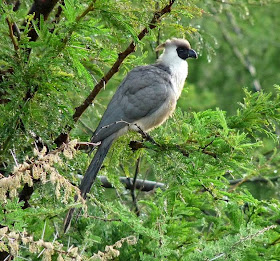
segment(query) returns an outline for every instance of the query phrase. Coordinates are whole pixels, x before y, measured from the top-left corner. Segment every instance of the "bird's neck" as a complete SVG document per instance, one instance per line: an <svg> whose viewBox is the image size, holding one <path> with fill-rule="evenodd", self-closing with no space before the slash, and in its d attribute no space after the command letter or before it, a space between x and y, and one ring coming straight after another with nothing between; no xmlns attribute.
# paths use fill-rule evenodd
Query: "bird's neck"
<svg viewBox="0 0 280 261"><path fill-rule="evenodd" d="M172 76L172 81L175 88L177 98L179 98L179 97L181 93L186 79L188 74L188 63L184 60L180 58L176 55L176 56L164 52L159 58L157 62L162 65L168 67Z"/></svg>

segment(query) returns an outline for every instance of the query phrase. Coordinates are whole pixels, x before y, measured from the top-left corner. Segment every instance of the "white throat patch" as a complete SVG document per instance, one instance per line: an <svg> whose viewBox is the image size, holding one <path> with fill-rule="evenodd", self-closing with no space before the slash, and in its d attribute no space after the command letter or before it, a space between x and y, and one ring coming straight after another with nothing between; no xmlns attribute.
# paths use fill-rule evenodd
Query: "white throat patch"
<svg viewBox="0 0 280 261"><path fill-rule="evenodd" d="M162 55L159 57L158 62L166 66L170 69L172 76L172 81L176 90L176 94L177 98L178 99L182 91L186 78L188 74L188 65L187 61L184 60L179 57L176 50L177 46L168 46L164 51Z"/></svg>

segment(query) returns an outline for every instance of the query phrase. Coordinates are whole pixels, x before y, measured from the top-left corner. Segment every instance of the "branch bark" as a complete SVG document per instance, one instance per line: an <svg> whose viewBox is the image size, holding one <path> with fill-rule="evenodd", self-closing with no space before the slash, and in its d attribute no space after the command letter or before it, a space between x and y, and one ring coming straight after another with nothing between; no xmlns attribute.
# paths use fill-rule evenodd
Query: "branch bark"
<svg viewBox="0 0 280 261"><path fill-rule="evenodd" d="M135 189L147 192L151 191L157 188L163 189L167 186L163 183L152 181L140 179L136 179L135 182ZM258 177L250 179L242 179L230 180L228 181L230 185L240 184L238 183L242 182L241 184L250 182L255 183L259 183L259 182L263 183L272 182L276 182L280 180L280 176L275 176L277 177L267 178ZM133 178L121 177L119 178L120 182L124 184L126 189L132 190L133 188ZM113 186L108 180L106 176L97 176L97 178L101 183L101 185L105 188L114 188Z"/></svg>
<svg viewBox="0 0 280 261"><path fill-rule="evenodd" d="M17 53L17 52L19 48L17 40L14 34L13 27L12 21L11 23L9 16L8 18L7 16L6 20L9 28L9 35L11 39L16 53Z"/></svg>
<svg viewBox="0 0 280 261"><path fill-rule="evenodd" d="M165 189L165 184L163 183L152 181L145 180L141 179L136 179L134 185L133 184L133 178L121 177L119 178L120 182L124 184L126 189L132 190L134 188L133 187L138 190L146 192L151 191L157 188ZM114 188L113 186L108 180L106 176L97 176L97 178L101 183L104 188Z"/></svg>
<svg viewBox="0 0 280 261"><path fill-rule="evenodd" d="M46 20L58 1L59 0L35 0L31 8L28 13L29 14L34 14L34 20L38 19L37 20L39 21L40 16L43 15L44 19L45 20ZM29 38L30 36L30 41L36 41L38 37L38 35L32 24L30 26L30 30L28 33Z"/></svg>
<svg viewBox="0 0 280 261"><path fill-rule="evenodd" d="M136 188L136 184L137 178L139 173L140 165L141 156L139 156L136 163L136 167L134 176L132 185L131 194L132 200L134 207L135 212L138 217L140 213L139 210L137 202L137 198L135 192Z"/></svg>

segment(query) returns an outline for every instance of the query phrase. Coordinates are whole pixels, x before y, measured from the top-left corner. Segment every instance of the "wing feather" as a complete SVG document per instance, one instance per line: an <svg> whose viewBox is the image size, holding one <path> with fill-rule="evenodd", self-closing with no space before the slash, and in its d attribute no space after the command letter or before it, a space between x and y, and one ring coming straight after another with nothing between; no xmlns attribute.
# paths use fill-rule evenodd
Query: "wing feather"
<svg viewBox="0 0 280 261"><path fill-rule="evenodd" d="M131 123L148 116L152 114L159 109L172 93L172 84L170 80L170 73L155 66L150 65L146 66L137 67L128 73L127 77L123 81L117 90L109 104L93 136L92 141L96 142L101 141L105 138L117 132L129 124L126 123Z"/></svg>

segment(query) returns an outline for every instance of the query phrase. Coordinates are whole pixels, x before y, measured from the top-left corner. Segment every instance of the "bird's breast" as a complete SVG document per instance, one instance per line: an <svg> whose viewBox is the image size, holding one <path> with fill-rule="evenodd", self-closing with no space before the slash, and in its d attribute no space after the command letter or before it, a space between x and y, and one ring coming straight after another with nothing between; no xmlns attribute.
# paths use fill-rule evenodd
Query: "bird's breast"
<svg viewBox="0 0 280 261"><path fill-rule="evenodd" d="M184 84L188 74L188 72L187 68L183 68L180 70L174 70L173 74L172 75L171 80L173 85L174 91L176 95L176 99L178 100L181 94L182 90L184 86Z"/></svg>
<svg viewBox="0 0 280 261"><path fill-rule="evenodd" d="M168 100L159 107L159 109L152 114L148 116L144 117L136 122L134 122L138 125L136 126L131 125L133 130L137 130L138 132L137 127L138 126L144 131L149 131L164 123L173 113L176 107L177 100L175 95L172 95Z"/></svg>

